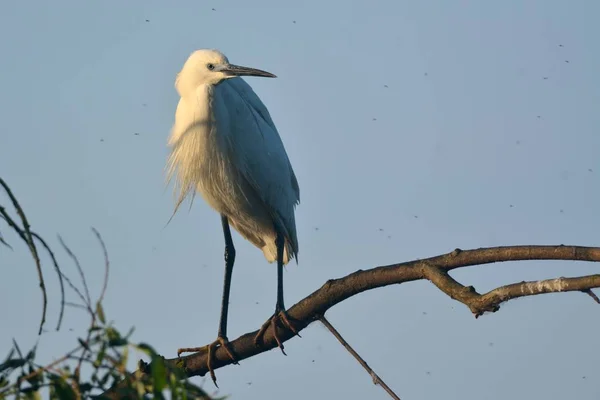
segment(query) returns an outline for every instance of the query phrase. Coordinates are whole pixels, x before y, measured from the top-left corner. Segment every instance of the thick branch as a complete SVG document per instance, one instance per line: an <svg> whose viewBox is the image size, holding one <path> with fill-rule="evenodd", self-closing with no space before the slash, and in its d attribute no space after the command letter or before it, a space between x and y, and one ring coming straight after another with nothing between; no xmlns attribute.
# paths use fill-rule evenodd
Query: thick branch
<svg viewBox="0 0 600 400"><path fill-rule="evenodd" d="M478 294L474 288L464 286L449 276L448 272L454 269L498 262L530 260L564 260L600 262L600 248L558 245L560 246L513 246L477 249L464 251L457 249L450 253L426 259L382 266L367 270L359 270L343 278L327 281L323 286L289 309L288 313L296 329L300 331L314 321L319 319L331 307L361 292L389 285L425 279L429 280L441 290L453 298L467 305L477 317L487 311L494 312L498 310L501 303L514 298L555 292L580 291L591 294L590 289L600 287L600 275L593 275L575 278L563 278L534 282L521 282L497 288L483 295ZM248 333L231 342L231 346L240 361L276 347L276 342L270 330L264 335L264 345L254 346L253 339L257 331ZM173 366L183 367L188 377L207 374L207 352L200 352L184 357L165 360ZM217 348L213 365L215 369L231 364L231 360L222 348ZM282 341L288 340L294 335L289 331L278 328L278 335ZM113 392L104 394L110 398L118 398Z"/></svg>
<svg viewBox="0 0 600 400"><path fill-rule="evenodd" d="M499 310L500 304L510 299L541 294L574 291L580 291L589 294L597 302L596 298L590 289L600 287L600 275L591 275L582 277L568 278L563 277L545 280L515 283L496 288L483 295L479 294L472 286L464 286L452 278L446 271L426 263L422 266L424 276L450 297L468 306L477 319L486 312L495 312Z"/></svg>

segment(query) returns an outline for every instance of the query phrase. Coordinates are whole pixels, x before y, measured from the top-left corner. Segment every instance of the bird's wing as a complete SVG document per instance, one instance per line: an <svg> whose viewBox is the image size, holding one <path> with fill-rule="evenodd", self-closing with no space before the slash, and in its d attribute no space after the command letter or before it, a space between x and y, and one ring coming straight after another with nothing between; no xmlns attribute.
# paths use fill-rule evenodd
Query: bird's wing
<svg viewBox="0 0 600 400"><path fill-rule="evenodd" d="M294 219L293 214L295 205L299 203L299 186L281 139L266 107L248 84L242 78L232 78L223 82L215 88L214 106L228 115L224 119L221 114L216 118L220 132L228 132L226 141L232 160L237 168L256 191L264 202L283 219L291 239L296 243L295 232Z"/></svg>

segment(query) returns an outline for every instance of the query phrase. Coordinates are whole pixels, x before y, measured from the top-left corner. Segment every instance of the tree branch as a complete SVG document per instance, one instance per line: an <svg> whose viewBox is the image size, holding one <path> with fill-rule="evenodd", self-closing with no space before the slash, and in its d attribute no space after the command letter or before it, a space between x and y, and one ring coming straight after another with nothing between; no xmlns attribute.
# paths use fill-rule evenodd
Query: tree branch
<svg viewBox="0 0 600 400"><path fill-rule="evenodd" d="M590 295L595 301L599 303L595 294L590 289L600 287L600 275L591 275L582 277L570 278L563 277L545 280L515 283L496 288L483 295L479 294L473 286L464 286L455 280L444 270L424 262L422 275L450 297L466 305L477 318L487 312L495 312L499 310L500 304L510 299L547 293L574 291L580 291Z"/></svg>
<svg viewBox="0 0 600 400"><path fill-rule="evenodd" d="M501 262L529 260L563 260L600 262L600 248L557 245L559 246L512 246L476 249L464 251L457 249L447 254L425 259L378 267L367 270L359 270L343 278L329 280L320 288L287 310L290 321L299 332L314 321L318 320L333 306L355 295L366 291L390 285L426 279L452 298L468 306L477 318L485 312L497 312L500 304L510 299L547 293L577 291L590 294L592 288L600 288L600 274L574 278L561 278L531 282L521 282L500 287L482 295L476 292L472 286L465 287L450 276L448 272L458 268ZM254 346L253 339L257 331L248 333L231 342L231 348L240 361L275 348L277 344L270 330L265 333L263 344L259 346ZM165 360L167 364L183 368L187 377L202 376L207 373L207 352L199 352L184 357ZM216 369L232 363L225 350L219 347L215 352L213 367ZM278 327L278 337L285 342L294 336L292 332ZM120 398L116 393L118 385L102 395L102 398ZM152 365L146 365L143 369L147 371L151 370Z"/></svg>
<svg viewBox="0 0 600 400"><path fill-rule="evenodd" d="M367 372L372 379L374 384L382 387L388 394L392 399L397 400L401 400L397 394L392 390L366 362L352 347L331 324L323 315L320 319L320 321L332 334L342 345L358 362Z"/></svg>

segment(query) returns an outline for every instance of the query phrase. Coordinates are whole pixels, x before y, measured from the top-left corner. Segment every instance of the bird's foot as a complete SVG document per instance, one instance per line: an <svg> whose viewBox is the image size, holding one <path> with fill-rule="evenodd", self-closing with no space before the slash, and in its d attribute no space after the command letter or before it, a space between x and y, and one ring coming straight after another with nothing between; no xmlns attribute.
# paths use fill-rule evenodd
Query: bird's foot
<svg viewBox="0 0 600 400"><path fill-rule="evenodd" d="M202 351L207 351L207 367L209 371L212 381L218 389L218 386L216 380L216 376L214 372L213 365L215 351L220 347L224 348L226 352L235 365L239 364L236 357L233 352L228 339L226 336L219 336L215 341L210 344L201 347L187 348L179 348L177 352L178 357L183 353L195 352Z"/></svg>
<svg viewBox="0 0 600 400"><path fill-rule="evenodd" d="M276 311L272 317L262 325L259 331L256 335L254 339L254 343L257 347L261 341L263 341L264 334L269 327L270 326L272 330L272 334L276 341L278 346L281 350L284 355L287 355L284 350L283 344L277 332L277 323L279 322L285 328L289 330L299 337L301 337L298 332L290 322L289 317L284 309Z"/></svg>

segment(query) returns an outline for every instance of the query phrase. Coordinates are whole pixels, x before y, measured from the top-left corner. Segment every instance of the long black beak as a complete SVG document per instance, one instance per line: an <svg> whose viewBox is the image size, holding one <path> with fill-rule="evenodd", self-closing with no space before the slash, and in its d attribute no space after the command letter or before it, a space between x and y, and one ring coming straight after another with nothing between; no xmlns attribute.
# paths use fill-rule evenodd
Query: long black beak
<svg viewBox="0 0 600 400"><path fill-rule="evenodd" d="M230 64L226 64L228 65L224 65L220 68L220 71L228 75L237 76L254 76L263 77L276 78L276 75L273 74L266 71L261 70L253 68L246 67Z"/></svg>

